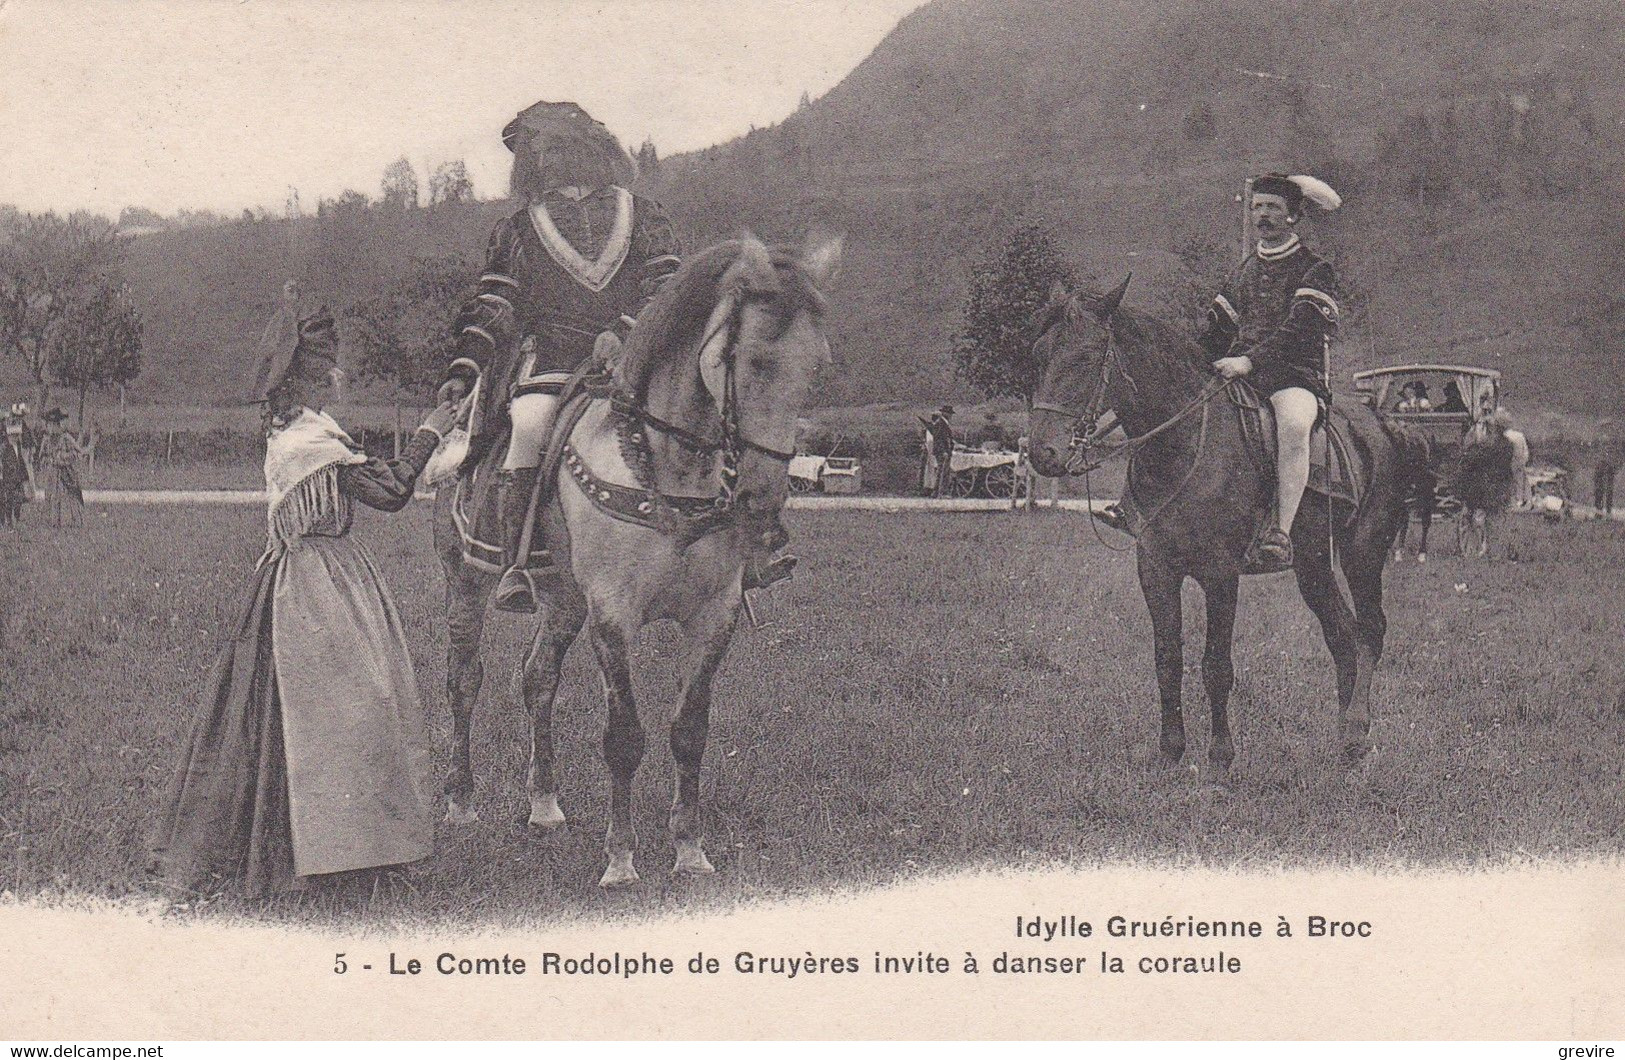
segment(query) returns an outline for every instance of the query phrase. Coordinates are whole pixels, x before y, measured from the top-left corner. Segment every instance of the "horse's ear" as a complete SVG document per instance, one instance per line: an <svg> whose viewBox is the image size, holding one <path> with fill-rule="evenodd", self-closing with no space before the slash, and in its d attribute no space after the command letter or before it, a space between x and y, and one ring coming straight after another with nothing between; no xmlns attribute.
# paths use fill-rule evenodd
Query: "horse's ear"
<svg viewBox="0 0 1625 1060"><path fill-rule="evenodd" d="M771 253L765 244L753 234L747 231L742 234L740 255L736 260L736 267L743 267L744 271L758 274L765 271L770 275L773 267Z"/></svg>
<svg viewBox="0 0 1625 1060"><path fill-rule="evenodd" d="M815 286L822 287L838 274L844 243L844 236L813 231L809 233L800 252L800 266L807 274Z"/></svg>
<svg viewBox="0 0 1625 1060"><path fill-rule="evenodd" d="M1110 316L1117 311L1132 279L1132 271L1125 278L1114 290L1103 297L1095 308L1096 313L1103 319Z"/></svg>

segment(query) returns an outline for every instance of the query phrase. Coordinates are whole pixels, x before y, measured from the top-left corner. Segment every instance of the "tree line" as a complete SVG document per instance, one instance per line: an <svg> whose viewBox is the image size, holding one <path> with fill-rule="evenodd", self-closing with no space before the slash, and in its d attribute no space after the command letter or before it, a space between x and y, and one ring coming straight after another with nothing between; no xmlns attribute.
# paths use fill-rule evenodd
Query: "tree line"
<svg viewBox="0 0 1625 1060"><path fill-rule="evenodd" d="M61 385L77 392L80 426L89 390L129 384L142 369L143 321L123 272L128 241L110 221L84 213L63 218L53 213L37 215L12 211L0 218L0 352L22 364L33 382L41 413L49 402L52 385Z"/></svg>

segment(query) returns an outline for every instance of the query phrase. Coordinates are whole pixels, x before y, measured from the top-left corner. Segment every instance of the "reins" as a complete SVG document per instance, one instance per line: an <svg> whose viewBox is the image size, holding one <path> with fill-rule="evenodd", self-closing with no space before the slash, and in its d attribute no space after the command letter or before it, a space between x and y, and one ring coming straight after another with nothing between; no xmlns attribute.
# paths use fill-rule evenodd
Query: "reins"
<svg viewBox="0 0 1625 1060"><path fill-rule="evenodd" d="M1207 435L1211 400L1232 386L1233 379L1216 378L1208 381L1194 398L1176 412L1145 433L1132 437L1100 454L1090 455L1097 441L1119 425L1119 417L1114 413L1104 425L1096 423L1103 412L1111 369L1118 360L1109 323L1106 327L1106 348L1101 359L1101 372L1087 409L1082 412L1050 402L1033 402L1032 410L1049 412L1070 418L1073 424L1065 470L1068 476L1083 476L1087 502L1093 514L1093 499L1090 473L1117 457L1128 457L1129 465L1124 482L1126 491L1132 488L1132 457L1151 441L1171 429L1199 407L1203 411L1197 445L1190 467L1175 488L1144 521L1143 532L1178 498L1190 481L1200 463ZM1107 543L1090 521L1098 540L1111 551L1125 551ZM1120 364L1117 368L1132 385L1132 378ZM1090 425L1080 432L1080 427L1086 422Z"/></svg>

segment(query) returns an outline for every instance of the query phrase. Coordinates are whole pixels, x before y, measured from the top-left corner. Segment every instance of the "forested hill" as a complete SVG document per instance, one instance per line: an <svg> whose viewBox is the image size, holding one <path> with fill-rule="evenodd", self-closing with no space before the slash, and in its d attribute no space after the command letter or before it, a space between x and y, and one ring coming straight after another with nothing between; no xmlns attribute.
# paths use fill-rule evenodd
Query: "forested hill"
<svg viewBox="0 0 1625 1060"><path fill-rule="evenodd" d="M1188 0L935 0L911 15L840 85L775 126L703 152L666 158L649 179L696 245L748 230L788 239L817 224L849 234L843 274L832 297L840 369L820 396L828 405L963 396L951 373L951 347L968 271L1022 217L1047 223L1082 270L1114 281L1132 268L1131 304L1187 318L1238 254L1241 178L1266 168L1319 173L1345 193L1347 207L1308 230L1308 239L1337 260L1351 313L1338 357L1340 371L1404 359L1457 360L1505 369L1512 401L1607 416L1625 405L1625 373L1618 370L1625 315L1614 266L1625 258L1617 165L1625 155L1625 13L1615 0L1573 0L1549 6L1502 0L1417 5L1398 0L1228 0L1224 5ZM147 316L151 365L137 393L166 401L226 394L221 366L243 358L289 271L336 306L376 291L413 257L454 252L475 263L502 202L387 213L377 208L304 221L292 236L286 222L239 223L139 238L130 269Z"/></svg>
<svg viewBox="0 0 1625 1060"><path fill-rule="evenodd" d="M847 401L941 394L967 268L1022 215L1047 222L1083 269L1111 279L1135 271L1131 302L1188 317L1201 289L1238 254L1240 213L1233 199L1247 173L1277 168L1323 175L1347 195L1347 206L1308 234L1336 256L1356 310L1338 358L1344 370L1409 358L1461 360L1505 368L1513 400L1601 414L1625 406L1619 359L1625 316L1613 265L1622 258L1619 163L1625 154L1625 9L1609 0L1539 6L1508 0L1421 6L1397 0L1208 3L1033 0L937 0L909 16L840 86L775 127L662 165L667 199L702 240L746 227L780 237L821 221L851 234L839 315Z"/></svg>

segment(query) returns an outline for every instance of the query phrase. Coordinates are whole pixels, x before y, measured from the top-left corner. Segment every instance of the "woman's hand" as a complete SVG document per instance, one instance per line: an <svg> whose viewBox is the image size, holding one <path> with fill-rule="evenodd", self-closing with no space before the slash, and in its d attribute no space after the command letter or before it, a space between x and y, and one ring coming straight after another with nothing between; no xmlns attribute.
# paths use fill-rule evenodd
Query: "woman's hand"
<svg viewBox="0 0 1625 1060"><path fill-rule="evenodd" d="M428 429L443 438L452 428L456 423L459 412L459 402L445 401L429 413L421 425L422 429Z"/></svg>
<svg viewBox="0 0 1625 1060"><path fill-rule="evenodd" d="M1232 356L1219 359L1213 363L1214 370L1225 379L1232 379L1249 374L1253 367L1251 359L1246 356Z"/></svg>
<svg viewBox="0 0 1625 1060"><path fill-rule="evenodd" d="M449 402L454 404L462 400L470 389L469 383L462 376L455 376L441 385L437 394L437 400L442 403Z"/></svg>

